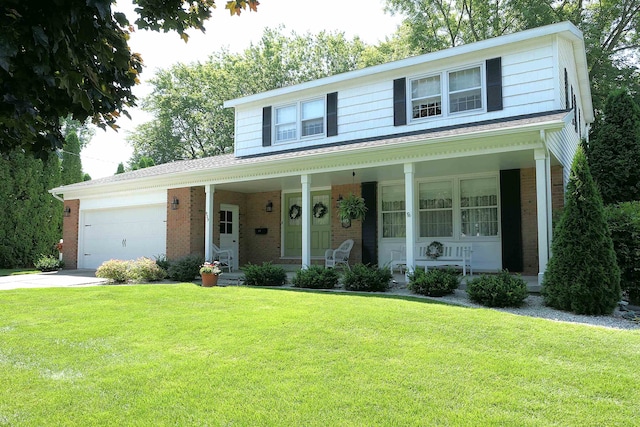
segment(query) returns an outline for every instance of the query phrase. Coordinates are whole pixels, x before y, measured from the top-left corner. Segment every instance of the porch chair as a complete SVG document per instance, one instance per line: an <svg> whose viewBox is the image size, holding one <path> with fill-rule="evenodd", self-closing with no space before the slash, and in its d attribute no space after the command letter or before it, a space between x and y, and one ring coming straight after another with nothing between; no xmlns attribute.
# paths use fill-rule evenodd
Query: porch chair
<svg viewBox="0 0 640 427"><path fill-rule="evenodd" d="M231 249L222 249L213 243L211 243L213 260L219 260L221 269L228 268L228 271L231 272L235 269L234 263L233 252Z"/></svg>
<svg viewBox="0 0 640 427"><path fill-rule="evenodd" d="M349 262L349 256L354 244L354 240L348 239L341 243L339 247L336 250L328 249L325 252L325 268L334 267L338 264L342 264L350 270Z"/></svg>

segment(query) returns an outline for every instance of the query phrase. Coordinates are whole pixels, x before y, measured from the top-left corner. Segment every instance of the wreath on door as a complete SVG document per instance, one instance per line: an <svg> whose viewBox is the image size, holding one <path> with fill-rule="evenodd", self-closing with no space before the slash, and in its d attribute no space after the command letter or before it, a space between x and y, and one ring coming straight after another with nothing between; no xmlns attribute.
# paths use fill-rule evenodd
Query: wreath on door
<svg viewBox="0 0 640 427"><path fill-rule="evenodd" d="M322 218L327 214L328 210L327 206L323 203L319 202L314 205L313 210L313 216L316 218Z"/></svg>
<svg viewBox="0 0 640 427"><path fill-rule="evenodd" d="M301 206L295 204L291 206L289 210L289 218L293 220L297 219L301 216L301 212L302 210Z"/></svg>

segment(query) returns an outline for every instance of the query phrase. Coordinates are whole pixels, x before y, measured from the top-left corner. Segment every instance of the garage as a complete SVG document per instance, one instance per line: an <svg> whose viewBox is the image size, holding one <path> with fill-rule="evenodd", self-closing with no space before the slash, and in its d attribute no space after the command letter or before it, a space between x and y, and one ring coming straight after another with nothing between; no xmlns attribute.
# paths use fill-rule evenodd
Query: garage
<svg viewBox="0 0 640 427"><path fill-rule="evenodd" d="M80 228L78 261L78 267L96 269L106 260L115 259L129 260L144 257L153 258L166 252L166 204L155 204L154 205L134 206L105 209L87 210L82 211Z"/></svg>

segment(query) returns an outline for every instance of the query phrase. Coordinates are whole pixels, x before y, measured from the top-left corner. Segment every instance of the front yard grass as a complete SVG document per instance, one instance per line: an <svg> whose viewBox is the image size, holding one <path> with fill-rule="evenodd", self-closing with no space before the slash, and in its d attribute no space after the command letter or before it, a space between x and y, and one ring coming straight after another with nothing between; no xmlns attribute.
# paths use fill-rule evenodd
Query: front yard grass
<svg viewBox="0 0 640 427"><path fill-rule="evenodd" d="M59 425L364 426L412 426L416 425L621 426L633 423L640 411L640 333L523 317L491 310L456 307L414 299L240 287L205 288L184 284L174 285L106 286L80 289L60 288L0 291L0 425L23 426Z"/></svg>
<svg viewBox="0 0 640 427"><path fill-rule="evenodd" d="M5 276L17 275L28 274L36 274L41 273L41 271L36 269L0 269L0 277Z"/></svg>

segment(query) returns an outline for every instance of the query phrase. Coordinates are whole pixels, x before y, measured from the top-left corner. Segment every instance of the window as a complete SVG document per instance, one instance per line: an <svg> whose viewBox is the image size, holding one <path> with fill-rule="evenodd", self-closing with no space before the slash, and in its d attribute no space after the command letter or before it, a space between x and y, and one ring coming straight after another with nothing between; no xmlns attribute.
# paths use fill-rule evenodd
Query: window
<svg viewBox="0 0 640 427"><path fill-rule="evenodd" d="M384 238L405 237L406 233L406 217L405 208L404 185L395 185L391 186L384 186L382 190L382 233Z"/></svg>
<svg viewBox="0 0 640 427"><path fill-rule="evenodd" d="M412 119L437 116L442 114L442 109L441 86L440 75L427 77L411 81Z"/></svg>
<svg viewBox="0 0 640 427"><path fill-rule="evenodd" d="M481 71L480 67L466 69L449 73L449 112L452 113L460 112L482 108L482 92Z"/></svg>
<svg viewBox="0 0 640 427"><path fill-rule="evenodd" d="M489 178L471 179L464 179L460 181L460 204L461 232L462 236L498 236L498 199L497 180L494 176Z"/></svg>
<svg viewBox="0 0 640 427"><path fill-rule="evenodd" d="M322 134L324 130L324 103L322 99L314 100L315 101L303 102L301 105L302 129L302 137L314 135Z"/></svg>
<svg viewBox="0 0 640 427"><path fill-rule="evenodd" d="M453 186L451 181L421 183L419 186L419 209L420 231L420 237L453 237Z"/></svg>
<svg viewBox="0 0 640 427"><path fill-rule="evenodd" d="M275 127L276 141L281 142L293 140L297 138L297 123L296 105L276 108Z"/></svg>

